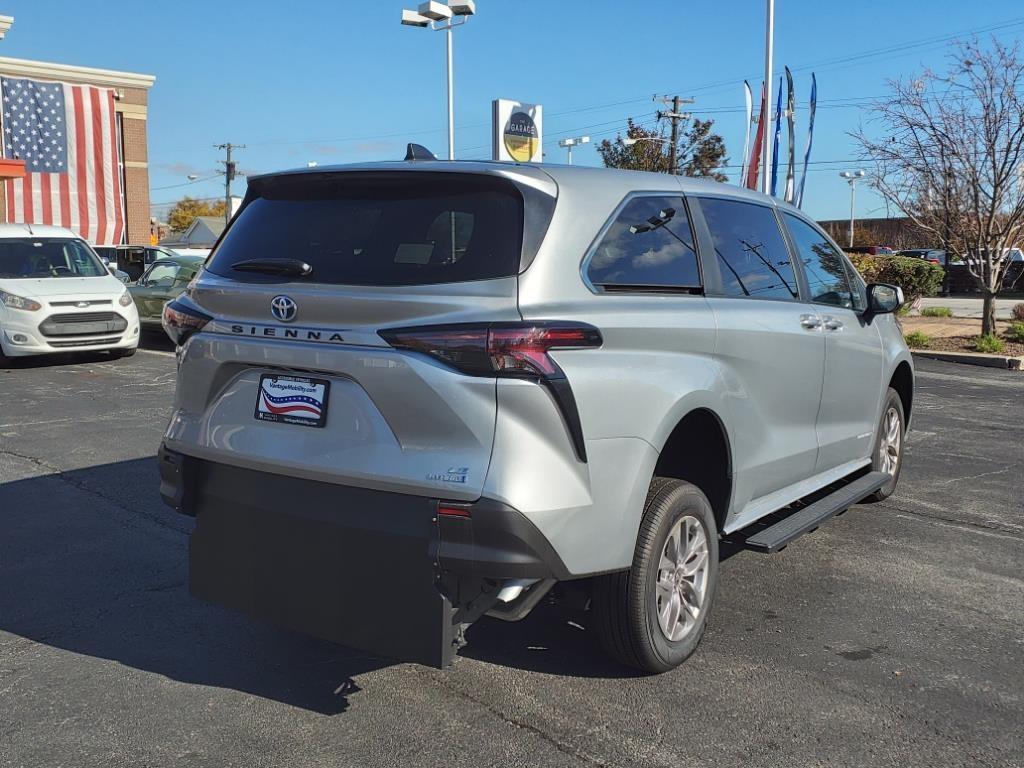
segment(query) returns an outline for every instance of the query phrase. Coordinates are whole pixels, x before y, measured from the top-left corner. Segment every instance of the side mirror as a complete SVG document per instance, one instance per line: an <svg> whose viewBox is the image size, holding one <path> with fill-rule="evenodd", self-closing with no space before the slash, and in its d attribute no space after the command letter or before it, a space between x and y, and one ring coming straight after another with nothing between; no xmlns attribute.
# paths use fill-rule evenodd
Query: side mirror
<svg viewBox="0 0 1024 768"><path fill-rule="evenodd" d="M870 312L874 314L887 314L896 312L904 302L904 295L900 287L882 283L872 283L867 286L868 307Z"/></svg>

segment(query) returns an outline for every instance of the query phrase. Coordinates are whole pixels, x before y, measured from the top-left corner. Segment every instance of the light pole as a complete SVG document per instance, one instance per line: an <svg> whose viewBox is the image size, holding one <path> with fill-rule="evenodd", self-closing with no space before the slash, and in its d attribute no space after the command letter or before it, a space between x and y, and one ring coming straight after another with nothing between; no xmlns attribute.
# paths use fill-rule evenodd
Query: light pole
<svg viewBox="0 0 1024 768"><path fill-rule="evenodd" d="M419 4L417 11L404 9L402 13L401 24L408 26L427 28L446 32L447 52L447 99L448 121L448 160L454 160L454 96L453 73L453 27L464 24L469 16L475 14L475 0L450 0L447 4L433 0Z"/></svg>
<svg viewBox="0 0 1024 768"><path fill-rule="evenodd" d="M624 138L622 143L626 146L632 146L643 141L665 142L669 140L663 137L641 137L639 138Z"/></svg>
<svg viewBox="0 0 1024 768"><path fill-rule="evenodd" d="M849 229L849 247L853 247L854 243L855 207L855 198L856 182L867 174L864 170L857 170L855 171L842 171L839 175L849 183L851 192L850 222Z"/></svg>
<svg viewBox="0 0 1024 768"><path fill-rule="evenodd" d="M572 165L572 150L574 146L585 144L590 142L590 136L580 136L582 137L568 138L559 141L559 146L566 149L568 154L567 161L567 165Z"/></svg>
<svg viewBox="0 0 1024 768"><path fill-rule="evenodd" d="M761 115L762 137L763 135L761 164L762 168L762 178L761 191L765 194L769 194L770 174L770 143L768 139L768 132L770 125L769 117L772 88L772 79L774 32L774 0L767 0L766 17L765 72L764 86L765 94Z"/></svg>

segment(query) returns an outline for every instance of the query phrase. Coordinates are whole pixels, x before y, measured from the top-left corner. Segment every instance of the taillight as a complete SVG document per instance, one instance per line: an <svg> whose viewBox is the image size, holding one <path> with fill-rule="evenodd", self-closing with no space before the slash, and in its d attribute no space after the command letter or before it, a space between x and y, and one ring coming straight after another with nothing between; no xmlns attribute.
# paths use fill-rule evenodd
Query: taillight
<svg viewBox="0 0 1024 768"><path fill-rule="evenodd" d="M552 350L569 348L584 349L600 347L603 342L600 332L594 327L586 324L556 321L540 321L529 323L495 323L483 325L451 325L379 330L379 335L395 348L424 353L468 375L535 379L548 389L564 419L575 452L580 461L587 461L582 426L572 390L563 372L549 354Z"/></svg>
<svg viewBox="0 0 1024 768"><path fill-rule="evenodd" d="M467 374L482 376L515 376L555 378L564 376L549 354L550 350L562 348L596 348L602 345L601 333L591 325L544 321L523 324L499 323L484 325L455 325L381 330L378 334L394 347L427 354Z"/></svg>
<svg viewBox="0 0 1024 768"><path fill-rule="evenodd" d="M166 333L177 346L182 346L192 334L200 330L210 321L212 317L178 300L173 300L164 306L161 323Z"/></svg>

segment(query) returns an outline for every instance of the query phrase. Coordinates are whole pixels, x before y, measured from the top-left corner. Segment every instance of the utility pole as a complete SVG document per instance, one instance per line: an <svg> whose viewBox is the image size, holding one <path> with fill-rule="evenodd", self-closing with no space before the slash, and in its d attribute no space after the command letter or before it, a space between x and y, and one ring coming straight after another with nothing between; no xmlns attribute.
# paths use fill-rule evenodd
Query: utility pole
<svg viewBox="0 0 1024 768"><path fill-rule="evenodd" d="M225 159L219 162L224 163L225 187L225 227L230 222L231 216L232 201L231 194L231 184L235 177L236 173L236 164L232 158L232 151L236 149L244 149L246 145L237 145L229 142L213 146L217 149L225 151Z"/></svg>
<svg viewBox="0 0 1024 768"><path fill-rule="evenodd" d="M670 99L666 96L661 98L660 101L671 108L670 112L657 111L658 120L665 118L671 120L671 130L669 162L668 173L674 175L678 174L678 126L680 121L692 117L689 113L680 112L681 105L694 103L694 99L682 99L677 95Z"/></svg>

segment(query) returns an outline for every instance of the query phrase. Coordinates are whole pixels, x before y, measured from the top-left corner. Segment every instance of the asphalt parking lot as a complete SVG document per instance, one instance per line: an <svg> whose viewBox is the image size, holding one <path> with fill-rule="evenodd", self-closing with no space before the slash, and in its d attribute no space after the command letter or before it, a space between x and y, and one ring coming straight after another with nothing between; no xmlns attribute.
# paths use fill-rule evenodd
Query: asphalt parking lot
<svg viewBox="0 0 1024 768"><path fill-rule="evenodd" d="M550 604L517 625L485 619L469 632L470 644L453 667L444 671L394 664L259 624L192 599L186 589L186 540L192 522L165 509L158 497L154 455L171 403L176 365L167 346L154 339L132 359L110 361L101 356L38 360L0 371L0 681L0 766L386 766L1024 765L1024 374L920 360L915 415L900 490L884 504L858 506L773 557L741 552L723 563L715 611L700 651L685 666L667 675L639 678L605 660L586 628L587 617Z"/></svg>

